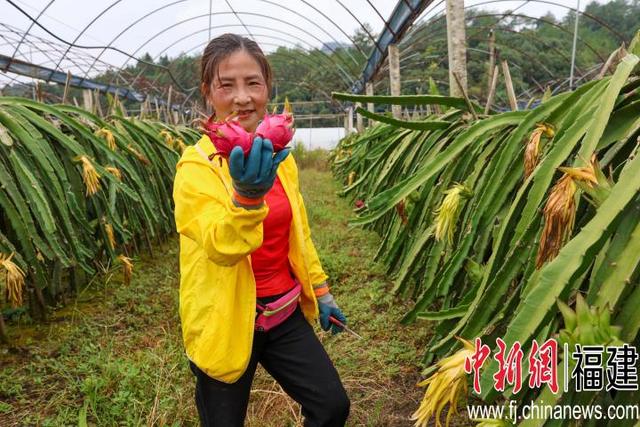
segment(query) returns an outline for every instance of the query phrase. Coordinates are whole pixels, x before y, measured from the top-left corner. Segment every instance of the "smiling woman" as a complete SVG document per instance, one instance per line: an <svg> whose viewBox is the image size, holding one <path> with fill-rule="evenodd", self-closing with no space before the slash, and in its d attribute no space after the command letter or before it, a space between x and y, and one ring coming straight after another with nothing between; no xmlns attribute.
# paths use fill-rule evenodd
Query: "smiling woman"
<svg viewBox="0 0 640 427"><path fill-rule="evenodd" d="M302 412L310 426L344 426L349 413L350 403L337 371L311 327L319 317L323 330L341 331L336 322L347 322L329 290L327 279L312 241L304 203L299 189L298 169L288 147L283 148L277 132L263 132L264 128L277 127L291 139L292 132L285 124L293 117L265 117L272 82L271 67L256 42L234 34L226 34L210 41L202 58L201 90L206 103L214 109L214 114L205 125L205 134L195 145L185 150L178 164L174 185L175 217L180 239L180 312L185 350L196 379L196 404L203 426L242 426L245 419L253 377L259 363L276 379L286 393L302 405ZM214 142L222 125L239 135L246 133L251 140L245 149L236 144L227 155ZM212 123L220 126L209 138Z"/></svg>

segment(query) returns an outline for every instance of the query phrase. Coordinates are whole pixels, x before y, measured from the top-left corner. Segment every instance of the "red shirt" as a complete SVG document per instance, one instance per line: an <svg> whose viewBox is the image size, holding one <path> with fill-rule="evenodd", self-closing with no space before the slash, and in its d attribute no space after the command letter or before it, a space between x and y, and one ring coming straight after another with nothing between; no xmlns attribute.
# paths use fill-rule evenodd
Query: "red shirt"
<svg viewBox="0 0 640 427"><path fill-rule="evenodd" d="M295 284L294 280L290 271L288 256L289 250L289 234L292 218L291 206L279 178L277 176L273 186L265 197L265 201L269 208L269 212L263 223L263 245L251 254L252 267L256 282L257 297L265 297L284 293L291 289Z"/></svg>

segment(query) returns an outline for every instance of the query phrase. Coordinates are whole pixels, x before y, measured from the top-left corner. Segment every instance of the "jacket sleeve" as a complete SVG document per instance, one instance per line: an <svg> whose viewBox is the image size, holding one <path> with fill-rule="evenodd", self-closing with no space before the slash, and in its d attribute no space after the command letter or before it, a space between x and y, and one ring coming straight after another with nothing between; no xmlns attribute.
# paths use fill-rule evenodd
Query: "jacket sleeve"
<svg viewBox="0 0 640 427"><path fill-rule="evenodd" d="M258 209L250 210L235 206L222 181L207 165L196 162L179 163L174 183L175 221L178 232L196 242L203 250L211 261L222 266L232 266L261 246L263 239L263 221L269 211L266 205Z"/></svg>
<svg viewBox="0 0 640 427"><path fill-rule="evenodd" d="M299 190L299 183L297 165L293 162L295 170L296 190L301 217L302 226L305 248L305 255L308 261L308 264L311 283L316 291L316 295L319 296L329 291L328 290L327 281L328 277L323 269L313 242L311 238L311 234L306 210L303 198L301 193Z"/></svg>

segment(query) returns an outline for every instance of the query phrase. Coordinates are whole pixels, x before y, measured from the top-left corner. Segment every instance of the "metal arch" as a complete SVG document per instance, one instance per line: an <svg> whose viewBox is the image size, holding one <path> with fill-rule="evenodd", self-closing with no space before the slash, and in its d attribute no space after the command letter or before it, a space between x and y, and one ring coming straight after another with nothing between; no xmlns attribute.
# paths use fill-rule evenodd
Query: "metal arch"
<svg viewBox="0 0 640 427"><path fill-rule="evenodd" d="M570 58L564 54L561 50L553 46L549 46L538 38L512 30L504 28L496 27L483 26L479 26L477 31L473 34L467 37L470 39L479 40L474 37L482 31L479 30L485 30L492 29L509 32L521 37L524 37L538 43L541 43L545 48L554 50L561 56L565 59L570 60ZM405 46L403 50L412 49L416 43L422 39L418 38ZM433 37L441 31L443 27L438 27L438 32L434 31L427 34L420 34L424 37L428 35L429 36ZM527 54L527 57L531 58L531 56ZM384 65L381 70L385 69ZM514 48L514 50L520 51ZM581 75L583 73L580 71Z"/></svg>
<svg viewBox="0 0 640 427"><path fill-rule="evenodd" d="M48 58L49 61L45 62L44 64L48 63L55 64L57 61L50 56L49 57L48 52L36 46L34 42L29 39L25 42L21 41L21 42L25 43L31 47L35 48L37 52L41 53ZM49 46L51 48L49 52L60 54L62 50L62 47L58 48L52 41L46 40L39 37L35 37L39 40L39 42ZM8 31L18 36L20 35L20 32L15 28L11 26L4 23L0 23ZM16 59L14 54L4 68L4 71L7 71L11 63L11 60ZM83 68L75 61L70 59L70 62L79 69ZM30 63L25 54L21 55ZM10 41L6 36L2 36L5 40Z"/></svg>
<svg viewBox="0 0 640 427"><path fill-rule="evenodd" d="M306 64L314 67L315 63L306 60L302 61L301 58L293 55L288 52L280 52L277 54L286 56L290 58L294 58L300 60L303 62L307 61ZM184 52L188 54L195 50L200 49L209 42L202 42ZM318 87L309 83L302 82L298 82L298 84L306 84L314 87L316 91L320 91ZM265 42L263 44L267 45L276 46L281 46L273 43ZM348 84L344 87L348 87L349 83ZM342 105L341 101L339 104Z"/></svg>
<svg viewBox="0 0 640 427"><path fill-rule="evenodd" d="M354 39L350 36L338 25L329 17L327 15L305 0L299 0L303 3L318 13L326 19L342 33L347 39L351 41L354 46L357 46ZM358 50L366 57L366 54L359 49ZM369 34L365 27L362 28ZM375 45L375 40L372 39Z"/></svg>
<svg viewBox="0 0 640 427"><path fill-rule="evenodd" d="M81 49L100 49L105 47L103 46L92 46L78 45L74 43L71 43L64 39L56 35L56 34L40 23L32 16L27 12L21 8L12 0L5 0L17 9L30 20L48 34L57 40L67 45ZM168 68L157 64L151 64L143 60L136 58L135 59L139 62L158 68L165 70L179 89L184 90ZM108 47L109 49L119 53L129 58L133 58L130 54L116 47Z"/></svg>
<svg viewBox="0 0 640 427"><path fill-rule="evenodd" d="M580 15L593 21L600 25L606 29L621 41L626 41L624 37L614 29L610 25L591 14L578 11ZM529 3L542 3L560 7L569 10L575 11L577 9L549 0L525 0ZM514 0L487 0L469 6L465 6L465 9L475 7L482 6L487 4L509 2ZM443 4L445 0L440 0L429 12L436 11L434 10ZM434 17L427 18L426 16L418 22L423 22L424 20L433 19ZM537 19L552 24L548 21L545 21L539 18ZM443 10L436 13L438 14L442 14ZM528 17L535 20L537 18L532 17Z"/></svg>
<svg viewBox="0 0 640 427"><path fill-rule="evenodd" d="M292 58L295 58L300 61L308 65L312 68L318 65L317 63L311 60L306 57L295 57L287 52L286 55ZM259 34L255 34L256 36L263 37L271 38L282 41L287 43L291 43L291 41L281 38L274 36ZM190 34L175 42L174 44L179 42L191 36L204 32L208 30L208 27ZM184 54L188 54L197 49L205 45L209 41L200 43L195 47L188 49ZM333 68L331 72L335 72L337 76L343 80L347 87L352 83L347 80L342 76ZM231 27L236 27L241 25L235 24L212 27L212 28ZM263 44L267 45L276 46L282 46L272 43L264 42ZM141 74L138 74L134 80L131 84L135 84L135 81L139 78ZM161 51L156 57L157 59L165 51ZM156 82L158 77L153 80L152 84ZM283 55L283 52L278 53ZM165 50L169 48L168 46Z"/></svg>
<svg viewBox="0 0 640 427"><path fill-rule="evenodd" d="M589 19L597 23L606 29L618 38L618 40L626 42L625 37L618 32L612 27L607 23L601 20L597 17L589 13L578 11L580 15ZM569 10L576 11L575 7L566 6L566 5L549 0L528 0L529 2L538 3L542 3L560 7ZM514 0L488 0L483 2L475 4L469 6L475 6L493 3L498 3L512 1Z"/></svg>
<svg viewBox="0 0 640 427"><path fill-rule="evenodd" d="M365 32L371 41L372 41L374 48L381 52L383 52L382 51L377 41L364 25L351 10L344 5L340 0L336 0L337 3L344 9L349 13Z"/></svg>
<svg viewBox="0 0 640 427"><path fill-rule="evenodd" d="M111 47L115 41L134 26L150 16L158 12L180 3L185 2L189 0L178 0L171 3L166 4L144 15L133 22L129 25L113 38L103 50L99 53L95 59L94 63L85 71L83 78L87 78L89 73L93 68L95 64L109 47Z"/></svg>
<svg viewBox="0 0 640 427"><path fill-rule="evenodd" d="M317 28L330 38L333 42L339 43L339 41L329 32L324 29L324 28L314 21L308 18L304 15L290 8L284 6L272 1L268 0L257 0L280 8L292 13L308 22ZM367 54L356 44L354 39L350 36L343 32L343 33L363 57L363 58L367 58ZM357 64L357 60L347 51L347 55ZM332 24L337 25L333 21L329 20Z"/></svg>
<svg viewBox="0 0 640 427"><path fill-rule="evenodd" d="M92 19L85 27L76 37L71 44L75 44L84 33L98 20L106 13L114 7L123 0L115 0L107 7L101 12ZM65 58L67 54L71 48L71 46L68 46L67 49L54 68L54 71L57 71L61 63Z"/></svg>
<svg viewBox="0 0 640 427"><path fill-rule="evenodd" d="M230 1L229 0L225 0L226 3L229 8L234 15L242 25L245 29L250 37L256 42L255 38L238 14L231 5ZM211 12L210 15L211 17Z"/></svg>
<svg viewBox="0 0 640 427"><path fill-rule="evenodd" d="M208 13L203 15L199 15L182 20L165 28L151 37L142 44L138 48L130 57L136 54L146 45L154 39L164 33L169 29L190 21L208 16ZM352 76L339 66L340 65L325 53L321 50L317 50L323 55L349 79L353 80ZM280 19L260 14L256 14L259 16L275 20L279 22L284 23L300 30L304 33L310 35L315 38L315 36L296 26ZM231 12L218 12L213 15L225 15ZM127 60L120 68L120 72L125 67L129 60ZM342 59L338 54L338 59ZM242 14L247 12L238 12ZM334 49L329 49L334 52ZM256 15L255 13L250 15Z"/></svg>
<svg viewBox="0 0 640 427"><path fill-rule="evenodd" d="M341 71L344 75L337 74L348 84L352 84L353 80L349 80L350 76L346 72L340 68L338 64L335 64L337 69ZM239 25L230 24L229 25L217 26L211 28L216 28L235 27ZM144 69L142 69L135 78L132 84L134 84L137 80L143 73ZM318 64L315 62L310 62L314 66ZM305 40L297 39L305 43L307 43L303 41ZM260 27L269 29L268 27L264 27L260 26ZM282 39L281 40L285 41L287 40ZM189 54L189 51L185 52ZM119 72L123 70L121 68ZM271 37L270 35L266 37ZM273 46L278 46L277 44ZM289 42L290 44L290 41L286 41ZM257 26L252 26L255 27Z"/></svg>
<svg viewBox="0 0 640 427"><path fill-rule="evenodd" d="M158 59L164 52L172 47L178 43L188 38L201 33L207 30L207 28L196 31L181 38L175 41L166 47L161 51L154 57L154 61ZM273 36L260 34L259 36L277 39L289 43L292 41ZM224 25L212 27L211 28L222 28L237 27L241 25L236 24L230 24L228 25ZM254 28L267 29L271 28L263 26L255 25L250 25L250 27ZM338 73L336 75L345 81L349 85L353 82L345 80L343 76ZM290 36L295 39L295 36L289 34L281 31L279 32L284 35ZM309 61L307 63L313 66L317 66L317 62L313 62Z"/></svg>
<svg viewBox="0 0 640 427"><path fill-rule="evenodd" d="M31 30L35 23L35 21L32 21L27 30L23 35L22 39L18 43L11 57L13 59L18 51L24 40L29 34ZM51 0L40 12L36 18L37 21L42 15L55 1L56 0Z"/></svg>
<svg viewBox="0 0 640 427"><path fill-rule="evenodd" d="M298 26L278 18L262 14L250 12L241 12L240 10L239 14L253 16L270 19L284 24L294 28L309 36L322 44L323 42L311 33L304 29ZM165 28L144 42L130 57L136 54L145 46L154 39L168 30L177 26L193 20L209 16L209 14L204 14L184 19ZM226 15L231 14L231 12L216 12L212 15ZM336 55L339 60L349 66L339 55ZM128 59L120 68L124 68L130 60ZM330 51L334 53L337 52L333 49L329 48ZM336 62L332 60L335 65L338 66ZM325 53L324 55L328 57Z"/></svg>
<svg viewBox="0 0 640 427"><path fill-rule="evenodd" d="M279 55L284 55L290 58L294 58L304 62L311 67L318 65L316 63L309 60L305 57L298 57L293 55L288 52L278 52ZM195 46L185 51L185 54L188 54L195 50L202 48L207 42L203 42L198 44ZM276 44L267 42L263 42L262 44L270 46L277 46L275 47L282 46ZM343 79L347 86L351 84L351 83ZM304 58L304 60L301 59Z"/></svg>
<svg viewBox="0 0 640 427"><path fill-rule="evenodd" d="M527 15L517 14L509 12L504 13L486 14L475 15L469 19L480 17L492 17L499 16L503 17L511 16L529 19L549 25L553 26L564 32L570 33L565 29L561 26L557 24L550 22L540 18L532 17ZM582 44L583 44L597 56L603 62L606 60L588 43L579 37L578 38ZM473 5L465 6L465 9L467 9L490 3L502 1L510 1L508 0L489 0L489 1ZM431 17L432 20L431 25L436 22L443 19L447 16L442 14L436 17ZM416 33L413 33L408 37L410 38ZM536 1L538 0L531 0Z"/></svg>
<svg viewBox="0 0 640 427"><path fill-rule="evenodd" d="M388 26L379 36L377 42L379 46L378 51L374 50L368 60L362 72L362 77L355 82L351 89L352 93L361 93L365 85L376 73L382 64L387 55L387 47L393 43L399 42L406 31L424 10L434 0L399 0L396 5L388 21ZM388 27L393 28L391 32Z"/></svg>

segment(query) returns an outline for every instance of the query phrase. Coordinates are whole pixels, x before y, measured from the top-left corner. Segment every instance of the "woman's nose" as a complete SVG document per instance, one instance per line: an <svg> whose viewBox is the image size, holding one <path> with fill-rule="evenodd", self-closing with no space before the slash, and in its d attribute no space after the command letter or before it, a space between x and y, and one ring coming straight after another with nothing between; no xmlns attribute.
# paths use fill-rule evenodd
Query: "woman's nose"
<svg viewBox="0 0 640 427"><path fill-rule="evenodd" d="M248 91L243 87L239 87L234 97L234 102L238 104L246 104L246 103L250 102L251 98Z"/></svg>

